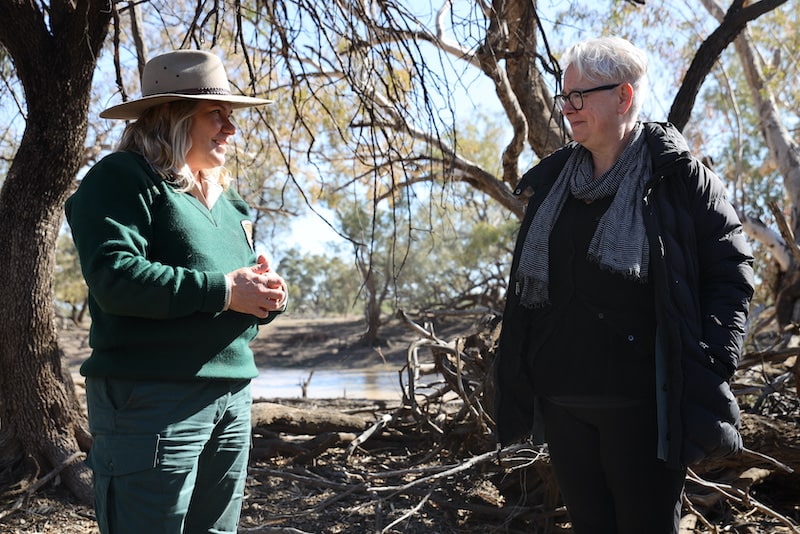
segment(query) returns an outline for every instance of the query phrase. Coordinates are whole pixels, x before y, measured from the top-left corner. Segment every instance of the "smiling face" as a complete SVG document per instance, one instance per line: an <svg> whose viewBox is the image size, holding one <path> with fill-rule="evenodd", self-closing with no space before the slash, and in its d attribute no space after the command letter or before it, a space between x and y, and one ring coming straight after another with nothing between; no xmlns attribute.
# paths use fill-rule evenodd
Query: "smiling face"
<svg viewBox="0 0 800 534"><path fill-rule="evenodd" d="M235 134L236 128L231 118L232 105L224 102L202 101L198 105L191 119L192 121L189 132L191 147L186 155L186 163L195 175L202 170L214 168L224 165L229 138Z"/></svg>

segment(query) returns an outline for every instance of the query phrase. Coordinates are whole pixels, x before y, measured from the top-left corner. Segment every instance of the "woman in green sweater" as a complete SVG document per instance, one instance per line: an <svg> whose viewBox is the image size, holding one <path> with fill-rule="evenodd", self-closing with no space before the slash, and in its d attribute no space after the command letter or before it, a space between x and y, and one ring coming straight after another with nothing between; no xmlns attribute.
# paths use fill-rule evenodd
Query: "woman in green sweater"
<svg viewBox="0 0 800 534"><path fill-rule="evenodd" d="M286 284L254 250L248 206L231 187L224 164L229 140L236 132L231 116L235 108L266 104L271 101L231 94L225 70L219 58L210 52L183 50L160 55L146 64L142 78L142 97L107 109L100 117L129 120L118 149L93 166L65 207L90 295L92 353L80 370L86 379L89 420L94 442L88 461L93 470L97 519L102 533L236 533L243 495L250 442L250 380L258 374L249 344L259 328L286 308Z"/></svg>

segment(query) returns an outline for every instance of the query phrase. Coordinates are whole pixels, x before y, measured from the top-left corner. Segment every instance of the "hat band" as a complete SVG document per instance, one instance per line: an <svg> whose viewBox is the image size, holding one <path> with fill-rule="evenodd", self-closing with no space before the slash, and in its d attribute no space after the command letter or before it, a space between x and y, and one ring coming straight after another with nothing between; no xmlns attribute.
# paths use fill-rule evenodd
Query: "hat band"
<svg viewBox="0 0 800 534"><path fill-rule="evenodd" d="M231 96L231 92L229 90L222 88L200 88L196 89L192 89L169 91L162 93L152 93L146 96L156 96L164 94L198 95L214 95Z"/></svg>

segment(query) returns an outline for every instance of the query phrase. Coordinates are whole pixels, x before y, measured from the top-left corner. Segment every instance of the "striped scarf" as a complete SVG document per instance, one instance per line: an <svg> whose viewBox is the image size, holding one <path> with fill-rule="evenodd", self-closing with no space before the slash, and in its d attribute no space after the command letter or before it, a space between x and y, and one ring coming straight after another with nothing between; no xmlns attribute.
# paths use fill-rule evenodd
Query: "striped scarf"
<svg viewBox="0 0 800 534"><path fill-rule="evenodd" d="M648 278L649 245L644 226L643 211L643 200L644 189L652 174L651 161L646 145L641 124L637 123L630 137L629 143L611 169L596 179L593 178L593 167L591 153L580 145L575 148L541 206L534 216L525 238L516 277L522 305L531 309L549 304L549 237L568 195L587 202L614 196L608 209L599 222L588 249L588 260L596 263L602 268L644 283Z"/></svg>

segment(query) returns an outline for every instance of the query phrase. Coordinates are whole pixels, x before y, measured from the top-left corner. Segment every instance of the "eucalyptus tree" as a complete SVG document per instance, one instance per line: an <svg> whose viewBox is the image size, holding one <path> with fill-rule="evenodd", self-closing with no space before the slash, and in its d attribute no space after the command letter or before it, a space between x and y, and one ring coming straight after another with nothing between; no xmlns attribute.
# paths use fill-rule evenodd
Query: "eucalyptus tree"
<svg viewBox="0 0 800 534"><path fill-rule="evenodd" d="M654 80L669 87L661 115L650 118L675 122L691 138L698 122L690 121L704 83L726 49L750 22L784 4L786 0L732 1L718 21L707 15L702 21L695 8L654 0L642 8L642 2L566 2L564 11L550 20L541 19L540 2L498 1L487 4L448 2L427 6L392 0L376 3L326 3L286 0L264 5L251 46L270 59L268 64L285 66L291 89L286 97L294 103L292 138L274 141L284 154L296 154L294 142L302 137L308 142L301 147L321 171L315 178L320 199L327 200L357 181L370 192L363 203L367 209L393 209L398 189L428 184L432 189L462 183L482 193L516 216L521 216L525 199L511 194L523 169L552 151L570 137L558 115L553 112L551 93L559 90L560 72L550 41L563 33L576 40L587 36L581 25L596 28L603 14L612 14L619 24L615 29L624 34L625 26L641 29L642 41L648 44L653 33L672 40L671 49L679 51L670 65L676 77L667 79L662 71L654 70ZM458 147L462 133L459 112L469 102L497 101L510 134L502 148L493 156L500 168L493 168L468 156ZM660 20L666 10L696 23L682 33L664 32ZM653 59L663 60L664 49L651 45ZM321 121L331 126L323 136L314 127ZM468 89L474 79L483 79L480 92ZM363 274L375 277L375 270L364 267ZM352 236L360 252L364 242ZM547 32L551 28L566 29L571 21L571 30ZM615 22L612 18L601 23L607 27ZM559 50L572 43L561 40ZM374 289L367 279L367 292Z"/></svg>
<svg viewBox="0 0 800 534"><path fill-rule="evenodd" d="M264 19L253 19L261 31L255 36L251 46L270 58L269 64L286 66L296 113L293 125L313 140L317 132L308 127L306 110L315 109L334 126L336 149L346 148L352 156L343 163L341 150L329 151L327 142L305 145L317 164L349 169L351 177L368 182L377 198L388 198L396 188L423 182L465 182L516 214L522 213L522 202L511 194L522 170L527 166L526 149L539 158L553 151L569 137L559 116L553 112L551 91L559 89L560 70L539 15L539 5L546 2L498 1L488 4L465 4L449 2L429 6L427 14L403 1L325 3L290 0L281 0L263 5ZM764 0L747 4L742 0L734 0L719 23L704 35L693 35L686 48L693 48L694 55L677 65L685 75L677 81L669 118L683 128L688 121L702 83L723 52L748 22L779 6L787 0ZM458 109L464 107L463 97L477 101L498 101L512 134L496 159L502 164L499 172L468 159L456 148ZM607 10L628 8L626 21L635 21L647 7L632 7L645 2L608 3ZM591 7L600 10L596 3L568 1L568 16L579 16ZM487 82L480 94L471 94L467 84L476 76ZM662 8L647 12L656 19ZM444 72L456 73L456 80L443 76ZM647 30L662 32L653 22ZM280 147L290 146L276 139Z"/></svg>
<svg viewBox="0 0 800 534"><path fill-rule="evenodd" d="M754 111L753 122L758 130L768 155L760 161L759 169L750 174L758 176L763 170L767 181L771 174L780 176L783 187L783 198L772 202L771 216L779 228L767 226L759 217L745 216L745 228L763 245L777 268L774 290L776 317L781 327L800 324L800 145L797 141L797 132L800 125L800 96L796 83L800 70L798 60L799 36L796 29L800 21L800 13L795 9L771 14L770 32L761 28L761 46L757 46L752 31L746 29L739 33L735 41L735 52L740 61L745 81L743 89ZM719 5L711 0L702 0L710 13L718 19L724 16ZM733 167L732 174L740 180L744 180L741 167ZM765 60L764 48L770 53L769 60ZM766 200L762 196L760 202L762 207ZM775 32L775 28L783 28L783 32ZM776 39L778 33L784 37Z"/></svg>
<svg viewBox="0 0 800 534"><path fill-rule="evenodd" d="M0 467L4 473L14 473L25 479L26 475L11 468L22 466L27 474L66 465L64 481L83 501L89 501L89 471L79 460L81 450L87 450L90 440L70 379L62 369L53 313L53 271L55 243L62 216L63 203L84 158L92 77L111 17L107 2L90 0L78 2L52 0L48 5L12 0L1 0L0 5L0 43L5 51L3 71L10 63L23 93L14 92L17 113L24 116L24 132L14 145L15 151L0 191L0 249L3 253L0 271L0 363Z"/></svg>

